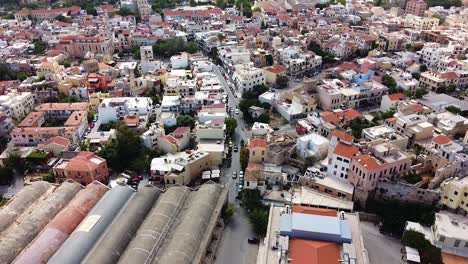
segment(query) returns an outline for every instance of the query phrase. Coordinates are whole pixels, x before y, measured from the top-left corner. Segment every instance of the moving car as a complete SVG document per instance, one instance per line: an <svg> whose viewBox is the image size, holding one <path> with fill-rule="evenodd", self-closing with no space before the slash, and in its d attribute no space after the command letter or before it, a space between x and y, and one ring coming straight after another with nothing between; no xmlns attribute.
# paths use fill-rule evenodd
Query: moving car
<svg viewBox="0 0 468 264"><path fill-rule="evenodd" d="M239 109L236 108L235 113L237 116L239 113Z"/></svg>
<svg viewBox="0 0 468 264"><path fill-rule="evenodd" d="M236 145L234 145L234 152L238 152L238 146Z"/></svg>
<svg viewBox="0 0 468 264"><path fill-rule="evenodd" d="M259 243L259 239L255 237L249 237L248 239L248 243L253 244L257 244Z"/></svg>
<svg viewBox="0 0 468 264"><path fill-rule="evenodd" d="M235 179L237 178L237 173L235 170L232 175L232 178Z"/></svg>

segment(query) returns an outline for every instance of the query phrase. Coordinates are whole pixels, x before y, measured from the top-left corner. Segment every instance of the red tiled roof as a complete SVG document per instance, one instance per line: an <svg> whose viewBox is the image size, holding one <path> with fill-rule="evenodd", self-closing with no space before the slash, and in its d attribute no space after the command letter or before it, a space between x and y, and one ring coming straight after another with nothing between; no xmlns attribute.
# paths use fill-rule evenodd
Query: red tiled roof
<svg viewBox="0 0 468 264"><path fill-rule="evenodd" d="M358 155L353 158L355 160L366 168L370 171L375 170L381 167L382 165L378 163L376 159L373 157L367 154L360 154L362 155Z"/></svg>
<svg viewBox="0 0 468 264"><path fill-rule="evenodd" d="M420 104L416 103L415 104L411 104L410 107L413 111L417 112L422 111L424 110L424 106Z"/></svg>
<svg viewBox="0 0 468 264"><path fill-rule="evenodd" d="M64 146L68 146L70 144L70 140L66 138L60 136L56 136L56 137L51 138L44 143L45 147L46 146L53 143L54 144L60 145L66 147Z"/></svg>
<svg viewBox="0 0 468 264"><path fill-rule="evenodd" d="M162 136L161 139L165 139L166 140L170 143L173 144L177 143L177 139L170 135L166 135L168 136Z"/></svg>
<svg viewBox="0 0 468 264"><path fill-rule="evenodd" d="M271 72L275 74L280 74L286 72L287 68L285 66L281 65L275 65L273 66L272 66L265 68L265 70Z"/></svg>
<svg viewBox="0 0 468 264"><path fill-rule="evenodd" d="M357 146L345 144L340 142L336 145L334 152L333 153L337 155L351 159L358 151L359 150Z"/></svg>
<svg viewBox="0 0 468 264"><path fill-rule="evenodd" d="M293 213L297 213L310 214L326 216L337 216L337 211L332 209L317 208L315 207L302 206L294 205L292 208Z"/></svg>
<svg viewBox="0 0 468 264"><path fill-rule="evenodd" d="M188 132L186 131L190 131L190 127L178 127L177 129L173 131L173 134L182 134Z"/></svg>
<svg viewBox="0 0 468 264"><path fill-rule="evenodd" d="M265 148L266 148L268 144L266 140L265 139L261 139L258 138L250 140L249 147L249 149L254 148L260 147Z"/></svg>
<svg viewBox="0 0 468 264"><path fill-rule="evenodd" d="M454 80L458 79L458 75L454 72L448 72L441 74L441 77L447 80Z"/></svg>
<svg viewBox="0 0 468 264"><path fill-rule="evenodd" d="M388 118L384 121L391 123L396 123L398 119L395 117L390 117L392 118Z"/></svg>
<svg viewBox="0 0 468 264"><path fill-rule="evenodd" d="M291 259L290 264L338 264L340 257L340 250L338 244L331 242L312 240L298 239L294 238L289 240L289 258Z"/></svg>
<svg viewBox="0 0 468 264"><path fill-rule="evenodd" d="M66 169L72 171L89 171L87 172L93 171L96 169L99 163L90 160L92 159L96 161L100 161L100 163L105 162L105 160L95 155L94 153L90 152L82 151L75 157L71 159L70 160L67 164Z"/></svg>
<svg viewBox="0 0 468 264"><path fill-rule="evenodd" d="M443 145L453 141L453 139L447 136L442 134L442 135L435 136L432 140L433 141L438 144L441 145Z"/></svg>
<svg viewBox="0 0 468 264"><path fill-rule="evenodd" d="M391 101L401 100L405 98L406 96L402 93L396 93L392 94L389 94L388 96Z"/></svg>
<svg viewBox="0 0 468 264"><path fill-rule="evenodd" d="M320 114L322 119L326 122L335 123L340 123L343 116L344 116L345 121L349 121L354 119L356 118L363 117L361 113L353 109L346 109L346 110L335 112L331 112L327 111Z"/></svg>
<svg viewBox="0 0 468 264"><path fill-rule="evenodd" d="M355 139L354 138L353 136L346 133L342 131L338 130L333 130L332 132L332 136L334 136L340 139L346 141L351 142Z"/></svg>

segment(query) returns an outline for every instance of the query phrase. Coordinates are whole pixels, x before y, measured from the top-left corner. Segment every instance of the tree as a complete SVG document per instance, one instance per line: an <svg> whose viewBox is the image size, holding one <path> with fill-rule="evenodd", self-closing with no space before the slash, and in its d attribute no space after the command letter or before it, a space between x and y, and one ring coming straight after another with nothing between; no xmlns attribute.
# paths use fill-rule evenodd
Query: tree
<svg viewBox="0 0 468 264"><path fill-rule="evenodd" d="M288 84L289 80L289 78L285 75L279 75L281 76L277 76L276 80L276 84L280 87L278 88L286 88Z"/></svg>
<svg viewBox="0 0 468 264"><path fill-rule="evenodd" d="M262 114L257 118L257 122L264 123L268 124L270 120L270 117L268 113L264 113Z"/></svg>
<svg viewBox="0 0 468 264"><path fill-rule="evenodd" d="M224 207L222 217L226 220L233 216L236 211L236 207L231 203L226 203L228 204Z"/></svg>
<svg viewBox="0 0 468 264"><path fill-rule="evenodd" d="M420 73L416 72L415 72L411 74L413 76L411 77L417 80L421 79L420 78Z"/></svg>
<svg viewBox="0 0 468 264"><path fill-rule="evenodd" d="M416 89L414 93L414 97L418 99L421 98L429 92L425 89L423 88L419 88L417 89Z"/></svg>
<svg viewBox="0 0 468 264"><path fill-rule="evenodd" d="M310 167L314 165L316 161L316 157L314 156L308 156L310 157L306 157L304 161L304 165L302 169L302 173L306 173L304 172L306 171L308 167Z"/></svg>
<svg viewBox="0 0 468 264"><path fill-rule="evenodd" d="M391 90L395 90L397 87L396 80L395 82L394 78L387 74L385 74L382 78L382 84L386 86Z"/></svg>
<svg viewBox="0 0 468 264"><path fill-rule="evenodd" d="M140 46L132 46L131 51L133 59L137 60L141 60Z"/></svg>
<svg viewBox="0 0 468 264"><path fill-rule="evenodd" d="M69 23L70 21L70 19L62 15L57 15L59 16L55 17L55 20L62 22Z"/></svg>
<svg viewBox="0 0 468 264"><path fill-rule="evenodd" d="M14 170L19 173L25 173L23 172L27 169L26 168L25 164L21 157L21 154L18 152L14 151L13 153L12 151L4 161L4 165L12 170Z"/></svg>
<svg viewBox="0 0 468 264"><path fill-rule="evenodd" d="M246 147L242 147L240 153L240 159L241 169L244 170L247 168L249 160L249 151Z"/></svg>
<svg viewBox="0 0 468 264"><path fill-rule="evenodd" d="M327 64L334 63L335 61L335 56L327 52L323 51L319 44L312 40L309 44L308 49L309 50L322 57L322 60L323 64Z"/></svg>
<svg viewBox="0 0 468 264"><path fill-rule="evenodd" d="M226 36L222 33L218 33L217 35L218 41L222 43L224 41L225 37Z"/></svg>
<svg viewBox="0 0 468 264"><path fill-rule="evenodd" d="M46 49L46 43L40 40L37 40L33 41L33 43L34 47L33 52L34 55L42 55Z"/></svg>
<svg viewBox="0 0 468 264"><path fill-rule="evenodd" d="M250 18L252 15L252 11L251 2L247 0L237 0L236 3L236 5L237 9L241 10L244 16L245 16L248 18ZM241 9L242 6L242 11Z"/></svg>
<svg viewBox="0 0 468 264"><path fill-rule="evenodd" d="M226 8L228 4L226 0L216 0L215 2L216 6L222 9L225 9Z"/></svg>
<svg viewBox="0 0 468 264"><path fill-rule="evenodd" d="M51 170L46 176L42 177L42 180L52 183L55 183L56 182L56 178L54 172Z"/></svg>
<svg viewBox="0 0 468 264"><path fill-rule="evenodd" d="M60 61L59 60L59 65L61 65L65 67L66 68L70 67L71 65L71 63L69 59L64 59Z"/></svg>
<svg viewBox="0 0 468 264"><path fill-rule="evenodd" d="M188 127L193 128L195 126L195 122L194 118L189 115L181 115L177 117L177 126L180 127Z"/></svg>
<svg viewBox="0 0 468 264"><path fill-rule="evenodd" d="M424 151L424 149L421 145L417 144L415 144L413 148L413 150L415 154L416 158Z"/></svg>
<svg viewBox="0 0 468 264"><path fill-rule="evenodd" d="M459 115L462 113L462 112L459 107L452 105L448 105L450 106L445 107L445 110L454 114Z"/></svg>
<svg viewBox="0 0 468 264"><path fill-rule="evenodd" d="M132 15L133 16L135 15L130 9L125 7L121 7L121 8L115 11L114 13L119 15L122 16L128 16Z"/></svg>
<svg viewBox="0 0 468 264"><path fill-rule="evenodd" d="M273 65L274 63L273 56L271 54L267 54L269 55L266 55L265 59L266 61L266 65L269 66Z"/></svg>
<svg viewBox="0 0 468 264"><path fill-rule="evenodd" d="M421 258L421 263L425 263L442 264L441 254L440 249L432 245L430 241L429 242L423 234L418 232L414 230L406 230L403 235L401 239L402 243L406 246L414 248L420 252Z"/></svg>
<svg viewBox="0 0 468 264"><path fill-rule="evenodd" d="M227 118L225 121L226 126L226 130L227 134L231 136L233 135L238 124L237 125L237 120L234 118Z"/></svg>
<svg viewBox="0 0 468 264"><path fill-rule="evenodd" d="M255 210L249 213L249 221L255 234L258 236L263 237L266 235L268 225L269 215L267 210Z"/></svg>
<svg viewBox="0 0 468 264"><path fill-rule="evenodd" d="M420 67L420 72L424 72L428 70L427 66L425 64L421 64Z"/></svg>
<svg viewBox="0 0 468 264"><path fill-rule="evenodd" d="M29 76L29 74L25 72L18 72L17 76L17 80L18 78L21 82L22 81L26 80Z"/></svg>
<svg viewBox="0 0 468 264"><path fill-rule="evenodd" d="M87 117L88 122L92 121L94 118L94 116L98 113L94 110L90 110L89 112L88 110Z"/></svg>
<svg viewBox="0 0 468 264"><path fill-rule="evenodd" d="M188 53L193 54L199 51L197 43L193 42L195 41L189 41L191 42L187 42L187 47L186 49Z"/></svg>
<svg viewBox="0 0 468 264"><path fill-rule="evenodd" d="M7 185L11 182L12 182L14 175L14 171L9 167L0 167L0 185Z"/></svg>

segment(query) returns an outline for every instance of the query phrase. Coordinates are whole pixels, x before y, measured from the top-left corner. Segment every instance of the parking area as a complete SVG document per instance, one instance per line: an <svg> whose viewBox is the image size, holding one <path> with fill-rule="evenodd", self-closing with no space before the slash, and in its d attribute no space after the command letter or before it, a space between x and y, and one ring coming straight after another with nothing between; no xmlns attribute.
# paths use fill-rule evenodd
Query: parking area
<svg viewBox="0 0 468 264"><path fill-rule="evenodd" d="M397 264L404 263L401 259L402 255L401 250L403 246L399 240L385 235L380 233L378 227L374 223L370 222L365 222L360 222L361 230L365 246L367 250L369 258L369 262L372 264L382 263L389 264Z"/></svg>

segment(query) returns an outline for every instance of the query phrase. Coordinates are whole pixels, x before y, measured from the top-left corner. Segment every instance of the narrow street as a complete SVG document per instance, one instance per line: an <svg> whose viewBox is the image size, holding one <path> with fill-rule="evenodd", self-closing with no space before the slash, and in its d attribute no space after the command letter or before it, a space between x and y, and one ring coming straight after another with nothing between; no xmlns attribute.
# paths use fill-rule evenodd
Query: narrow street
<svg viewBox="0 0 468 264"><path fill-rule="evenodd" d="M239 152L232 152L232 160L231 167L223 169L221 183L225 185L229 190L229 202L235 205L236 209L236 213L231 218L225 227L224 233L217 251L215 264L251 264L256 262L256 257L258 249L258 245L249 244L247 241L248 237L254 236L248 218L244 209L239 204L240 201L235 199L238 191L238 182L239 178L233 179L232 176L235 170L238 176L240 168L240 143L243 138L246 144L248 141L248 133L246 133L245 124L241 117L242 113L234 116L238 123L233 140L233 144L239 147ZM218 66L214 66L214 71L220 80L225 92L228 96L228 106L233 109L237 108L239 100L234 97Z"/></svg>

